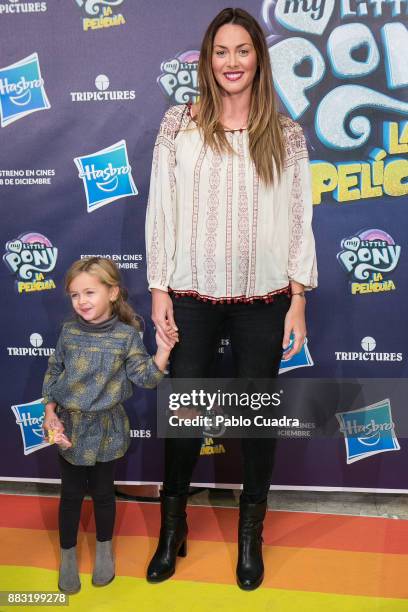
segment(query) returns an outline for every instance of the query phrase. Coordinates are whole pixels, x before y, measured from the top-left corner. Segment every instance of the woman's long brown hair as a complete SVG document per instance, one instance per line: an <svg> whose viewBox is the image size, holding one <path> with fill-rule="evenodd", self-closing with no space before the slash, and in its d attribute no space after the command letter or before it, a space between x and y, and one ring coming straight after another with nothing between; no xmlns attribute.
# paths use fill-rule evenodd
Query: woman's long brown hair
<svg viewBox="0 0 408 612"><path fill-rule="evenodd" d="M222 111L222 95L212 69L212 59L214 40L216 33L220 27L226 24L240 25L249 33L256 52L258 65L252 88L251 102L248 120L249 149L252 160L261 179L267 184L272 184L275 178L275 174L279 177L283 169L285 150L276 96L273 84L269 55L264 35L258 23L249 13L242 9L225 8L215 17L208 27L203 39L198 68L200 99L196 121L202 131L204 142L212 149L218 151L231 151L231 147L227 139L223 127L219 124Z"/></svg>

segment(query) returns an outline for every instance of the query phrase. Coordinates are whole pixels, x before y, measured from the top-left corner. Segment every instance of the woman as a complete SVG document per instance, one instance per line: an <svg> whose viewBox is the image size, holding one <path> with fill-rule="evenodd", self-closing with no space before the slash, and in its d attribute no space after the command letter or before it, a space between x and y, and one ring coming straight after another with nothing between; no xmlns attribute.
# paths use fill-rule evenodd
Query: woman
<svg viewBox="0 0 408 612"><path fill-rule="evenodd" d="M301 349L305 336L305 290L317 286L314 243L311 227L312 207L307 149L301 126L278 113L266 43L261 27L245 10L225 9L218 14L209 26L203 40L198 68L200 99L198 104L171 107L165 115L155 144L146 226L149 288L152 294L152 318L162 338L171 338L178 328L180 339L171 356L171 376L182 378L207 377L216 351L220 325L228 325L238 377L271 378L277 376L282 353L293 333L294 345L286 355L288 359ZM247 590L258 588L263 578L262 531L272 470L275 441L271 439L243 439L243 490L240 500L237 577L238 586ZM162 500L162 526L157 550L148 568L147 577L150 582L164 581L175 572L176 555L185 556L187 529L185 508L192 472L200 451L201 439L166 439L165 472Z"/></svg>

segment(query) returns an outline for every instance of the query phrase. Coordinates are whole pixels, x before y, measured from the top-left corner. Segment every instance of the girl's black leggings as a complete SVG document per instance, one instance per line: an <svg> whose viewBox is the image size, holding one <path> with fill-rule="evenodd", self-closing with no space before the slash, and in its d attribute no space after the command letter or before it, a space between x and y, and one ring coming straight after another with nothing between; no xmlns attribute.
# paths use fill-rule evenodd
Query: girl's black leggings
<svg viewBox="0 0 408 612"><path fill-rule="evenodd" d="M96 536L99 541L107 541L112 539L115 519L115 512L116 508L114 486L114 474L117 460L106 462L98 462L93 466L82 466L72 465L59 455L61 475L61 494L59 510L59 524L60 546L64 548L70 548L76 545L82 502L86 492L92 497L94 508L96 531Z"/></svg>

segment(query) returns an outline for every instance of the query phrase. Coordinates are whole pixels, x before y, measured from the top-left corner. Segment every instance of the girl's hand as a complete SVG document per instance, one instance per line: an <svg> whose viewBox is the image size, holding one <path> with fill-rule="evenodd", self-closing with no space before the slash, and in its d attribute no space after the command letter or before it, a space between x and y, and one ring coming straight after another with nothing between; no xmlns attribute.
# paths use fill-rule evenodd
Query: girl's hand
<svg viewBox="0 0 408 612"><path fill-rule="evenodd" d="M52 442L60 446L63 450L67 450L67 449L72 447L72 444L65 434L61 432L56 432L55 435L53 431L53 438Z"/></svg>
<svg viewBox="0 0 408 612"><path fill-rule="evenodd" d="M178 331L173 331L167 336L163 339L159 331L160 330L156 330L156 335L155 337L158 350L162 351L166 351L169 353L175 345L179 340Z"/></svg>
<svg viewBox="0 0 408 612"><path fill-rule="evenodd" d="M178 340L177 334L178 330L173 315L173 306L171 298L167 292L154 288L151 290L152 298L152 319L157 331L157 333L161 341L171 349L174 345L174 341Z"/></svg>
<svg viewBox="0 0 408 612"><path fill-rule="evenodd" d="M62 423L55 413L56 403L52 402L47 404L45 408L45 413L43 425L43 429L46 437L48 437L48 431L52 430L56 432L61 433L64 431L64 427Z"/></svg>
<svg viewBox="0 0 408 612"><path fill-rule="evenodd" d="M166 369L167 364L171 350L178 341L178 333L174 332L170 338L170 339L163 340L159 333L158 329L156 332L156 342L158 347L154 360L158 368L163 371Z"/></svg>
<svg viewBox="0 0 408 612"><path fill-rule="evenodd" d="M299 295L294 295L292 299L291 305L285 317L283 345L284 350L289 346L291 334L294 334L294 340L292 348L287 353L283 355L283 360L288 360L298 353L299 353L304 343L306 336L305 309L305 298Z"/></svg>

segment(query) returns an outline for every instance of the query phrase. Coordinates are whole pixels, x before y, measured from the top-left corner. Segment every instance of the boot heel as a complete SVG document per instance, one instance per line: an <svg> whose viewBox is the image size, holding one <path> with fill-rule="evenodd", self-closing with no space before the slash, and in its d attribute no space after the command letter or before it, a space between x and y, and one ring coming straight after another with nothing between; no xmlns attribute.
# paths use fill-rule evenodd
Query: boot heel
<svg viewBox="0 0 408 612"><path fill-rule="evenodd" d="M162 495L161 502L161 526L159 539L155 553L147 568L147 581L151 583L157 583L168 579L174 574L176 567L176 561L177 557L185 557L187 553L187 547L186 542L188 529L186 521L186 511L187 495L179 496L172 496Z"/></svg>
<svg viewBox="0 0 408 612"><path fill-rule="evenodd" d="M179 549L177 555L180 557L186 557L187 555L187 540L184 540Z"/></svg>

